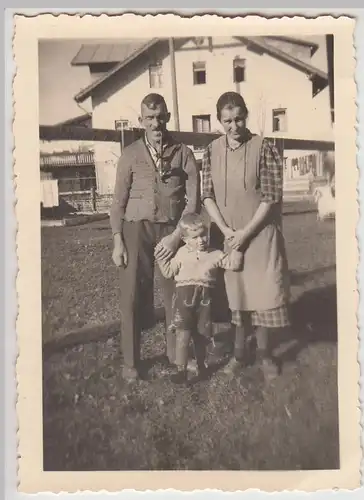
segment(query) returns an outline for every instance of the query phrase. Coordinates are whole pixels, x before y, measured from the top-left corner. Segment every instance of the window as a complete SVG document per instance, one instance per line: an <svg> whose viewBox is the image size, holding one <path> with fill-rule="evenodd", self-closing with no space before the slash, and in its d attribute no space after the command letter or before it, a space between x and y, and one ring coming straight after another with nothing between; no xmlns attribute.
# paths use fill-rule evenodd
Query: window
<svg viewBox="0 0 364 500"><path fill-rule="evenodd" d="M278 109L274 109L273 112L273 127L272 125L273 132L286 132L287 130L287 122L286 109L280 108Z"/></svg>
<svg viewBox="0 0 364 500"><path fill-rule="evenodd" d="M162 63L155 63L157 64L150 65L149 68L149 72L150 88L161 88L163 85L163 72Z"/></svg>
<svg viewBox="0 0 364 500"><path fill-rule="evenodd" d="M211 129L210 116L211 115L196 115L192 117L193 121L193 131L197 133L209 133Z"/></svg>
<svg viewBox="0 0 364 500"><path fill-rule="evenodd" d="M246 62L245 59L235 58L233 62L233 71L234 81L235 83L239 83L245 81L245 66Z"/></svg>
<svg viewBox="0 0 364 500"><path fill-rule="evenodd" d="M58 178L58 188L60 193L65 193L91 191L92 188L96 189L96 175L94 166L83 166L81 167L59 167L54 170L54 178Z"/></svg>
<svg viewBox="0 0 364 500"><path fill-rule="evenodd" d="M130 124L129 120L123 119L119 119L121 120L115 120L115 130L119 131L124 130L130 128Z"/></svg>
<svg viewBox="0 0 364 500"><path fill-rule="evenodd" d="M206 63L204 62L197 62L193 63L193 79L194 85L197 85L206 84Z"/></svg>

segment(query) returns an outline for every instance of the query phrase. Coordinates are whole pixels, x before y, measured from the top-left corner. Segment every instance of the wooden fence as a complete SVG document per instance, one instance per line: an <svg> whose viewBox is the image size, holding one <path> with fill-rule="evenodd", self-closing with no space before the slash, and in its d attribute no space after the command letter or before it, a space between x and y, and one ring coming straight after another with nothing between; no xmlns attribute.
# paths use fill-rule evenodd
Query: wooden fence
<svg viewBox="0 0 364 500"><path fill-rule="evenodd" d="M39 126L39 140L50 141L81 141L118 143L121 150L142 136L144 130L136 129L120 131L103 129L93 129L77 126ZM92 189L75 193L60 193L60 209L61 213L82 212L108 212L112 197L111 192L99 192L92 183ZM54 171L58 168L72 167L74 168L81 167L84 173L84 167L91 166L95 169L94 153L76 152L75 153L42 154L40 160L41 170L46 171ZM286 151L292 150L301 151L319 151L323 152L334 151L334 143L325 141L286 139L270 137L276 146L283 158ZM170 131L171 135L177 141L185 144L193 148L197 155L198 150L205 147L219 135L219 134ZM100 179L100 168L96 168L95 173ZM88 172L86 178L91 177Z"/></svg>
<svg viewBox="0 0 364 500"><path fill-rule="evenodd" d="M100 142L116 142L125 147L141 137L143 129L136 129L120 131L104 129L90 129L82 127L72 126L39 126L39 138L46 141L59 140L91 141ZM334 142L296 139L288 139L269 137L276 145L283 157L284 150L321 151L334 151ZM213 140L219 136L217 134L207 133L184 132L170 131L171 134L177 141L196 148L200 148L206 146Z"/></svg>

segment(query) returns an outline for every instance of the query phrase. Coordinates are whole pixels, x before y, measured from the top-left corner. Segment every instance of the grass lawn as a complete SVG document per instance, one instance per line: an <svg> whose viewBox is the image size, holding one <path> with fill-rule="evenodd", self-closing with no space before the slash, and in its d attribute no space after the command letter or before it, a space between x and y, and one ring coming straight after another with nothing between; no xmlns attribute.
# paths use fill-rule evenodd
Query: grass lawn
<svg viewBox="0 0 364 500"><path fill-rule="evenodd" d="M270 386L265 386L257 367L251 367L234 380L226 380L218 369L208 381L200 382L189 388L173 388L169 381L168 375L158 363L158 355L163 352L163 330L160 324L144 334L143 355L150 360L150 381L140 381L131 388L119 377L122 361L117 338L79 346L53 355L44 359L44 470L155 470L178 469L253 470L330 469L339 467L337 383L335 236L334 222L316 222L316 214L287 207L284 225L292 282L295 324L289 337L277 339L279 354L284 362L282 375ZM117 271L112 263L110 233L107 220L79 227L43 228L42 233L43 339L49 340L81 326L119 319L118 301L119 287ZM160 303L157 283L155 300Z"/></svg>

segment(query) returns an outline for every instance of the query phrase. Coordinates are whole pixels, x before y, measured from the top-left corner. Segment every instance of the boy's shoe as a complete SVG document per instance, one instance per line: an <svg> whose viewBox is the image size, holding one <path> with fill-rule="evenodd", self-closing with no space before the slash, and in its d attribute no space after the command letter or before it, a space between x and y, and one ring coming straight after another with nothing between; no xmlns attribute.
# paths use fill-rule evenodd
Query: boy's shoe
<svg viewBox="0 0 364 500"><path fill-rule="evenodd" d="M209 365L205 362L198 364L197 375L199 380L204 380L208 378L209 376Z"/></svg>
<svg viewBox="0 0 364 500"><path fill-rule="evenodd" d="M188 362L187 366L187 370L191 372L196 373L198 372L198 368L197 361L194 359L190 359Z"/></svg>
<svg viewBox="0 0 364 500"><path fill-rule="evenodd" d="M175 363L169 359L167 355L163 354L158 361L162 368L168 369L173 368L175 367Z"/></svg>
<svg viewBox="0 0 364 500"><path fill-rule="evenodd" d="M245 365L234 357L230 359L230 360L224 368L222 372L226 375L234 375L242 370L243 366Z"/></svg>
<svg viewBox="0 0 364 500"><path fill-rule="evenodd" d="M175 373L171 375L171 382L176 385L183 385L187 384L188 380L187 370L180 370Z"/></svg>
<svg viewBox="0 0 364 500"><path fill-rule="evenodd" d="M122 376L124 380L132 382L133 381L135 381L139 379L139 374L137 370L135 368L131 367L124 366L122 369Z"/></svg>
<svg viewBox="0 0 364 500"><path fill-rule="evenodd" d="M188 361L187 368L188 371L196 373L202 371L206 371L208 368L208 364L207 366L206 362L202 363L196 363L198 362L194 359L192 359Z"/></svg>

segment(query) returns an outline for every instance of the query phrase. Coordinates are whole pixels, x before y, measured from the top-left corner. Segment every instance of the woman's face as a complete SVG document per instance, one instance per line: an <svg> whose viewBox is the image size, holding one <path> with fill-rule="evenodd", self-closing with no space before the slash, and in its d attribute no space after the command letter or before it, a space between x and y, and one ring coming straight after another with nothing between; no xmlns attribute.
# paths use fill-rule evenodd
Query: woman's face
<svg viewBox="0 0 364 500"><path fill-rule="evenodd" d="M246 129L246 114L242 108L240 107L229 108L225 107L221 111L220 121L222 125L227 136L234 140L238 140L244 137Z"/></svg>

